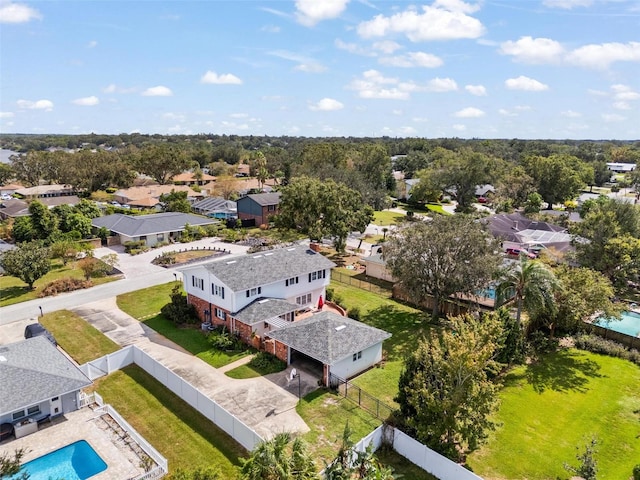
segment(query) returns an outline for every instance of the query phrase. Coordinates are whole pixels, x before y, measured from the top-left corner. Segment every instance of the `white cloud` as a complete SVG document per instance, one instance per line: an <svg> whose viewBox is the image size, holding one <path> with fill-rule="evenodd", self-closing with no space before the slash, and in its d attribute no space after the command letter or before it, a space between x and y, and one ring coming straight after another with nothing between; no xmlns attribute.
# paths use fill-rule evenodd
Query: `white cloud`
<svg viewBox="0 0 640 480"><path fill-rule="evenodd" d="M518 115L517 113L504 109L502 109L502 108L498 110L498 113L504 116L514 117Z"/></svg>
<svg viewBox="0 0 640 480"><path fill-rule="evenodd" d="M505 86L509 89L514 90L537 91L544 91L549 89L548 85L546 85L534 79L524 76L520 76L516 78L507 79L505 82Z"/></svg>
<svg viewBox="0 0 640 480"><path fill-rule="evenodd" d="M219 75L215 72L209 70L200 78L200 83L206 84L231 84L240 85L243 83L241 79L236 76L232 74L221 74Z"/></svg>
<svg viewBox="0 0 640 480"><path fill-rule="evenodd" d="M581 47L570 52L567 56L567 61L571 64L584 67L596 69L607 69L613 62L623 61L640 62L640 42L630 42L626 44L614 42L616 43L592 44Z"/></svg>
<svg viewBox="0 0 640 480"><path fill-rule="evenodd" d="M631 109L631 105L627 102L622 101L618 101L613 103L613 108L620 110L629 110Z"/></svg>
<svg viewBox="0 0 640 480"><path fill-rule="evenodd" d="M500 46L499 53L514 57L514 61L531 64L537 64L556 63L560 62L564 53L564 48L559 42L546 38L533 38L530 36L525 36L514 42L512 41L503 42Z"/></svg>
<svg viewBox="0 0 640 480"><path fill-rule="evenodd" d="M575 7L588 7L593 4L593 0L543 0L543 5L552 8L571 9Z"/></svg>
<svg viewBox="0 0 640 480"><path fill-rule="evenodd" d="M466 130L467 127L465 125L461 124L454 124L452 127L454 130L462 132Z"/></svg>
<svg viewBox="0 0 640 480"><path fill-rule="evenodd" d="M12 118L14 117L14 113L12 112L0 112L0 118Z"/></svg>
<svg viewBox="0 0 640 480"><path fill-rule="evenodd" d="M233 113L229 115L232 118L247 118L250 116L246 113Z"/></svg>
<svg viewBox="0 0 640 480"><path fill-rule="evenodd" d="M99 104L99 98L95 96L88 96L90 97L85 97L76 99L72 101L73 104L81 106L94 106Z"/></svg>
<svg viewBox="0 0 640 480"><path fill-rule="evenodd" d="M165 97L172 96L173 92L168 87L164 86L154 86L156 87L151 87L143 91L141 95L146 96L160 96Z"/></svg>
<svg viewBox="0 0 640 480"><path fill-rule="evenodd" d="M478 118L484 116L485 112L479 109L472 107L468 107L454 113L454 116L460 118Z"/></svg>
<svg viewBox="0 0 640 480"><path fill-rule="evenodd" d="M406 100L410 98L410 93L419 89L413 82L401 82L396 78L385 77L379 72L375 70L368 70L363 73L362 78L353 80L347 88L357 91L360 98L377 99L385 99Z"/></svg>
<svg viewBox="0 0 640 480"><path fill-rule="evenodd" d="M561 116L569 118L577 118L581 117L581 113L577 112L571 110L561 111L560 114Z"/></svg>
<svg viewBox="0 0 640 480"><path fill-rule="evenodd" d="M9 2L0 2L0 23L25 23L35 19L41 19L42 15L36 10L22 3L14 3L9 1Z"/></svg>
<svg viewBox="0 0 640 480"><path fill-rule="evenodd" d="M296 0L295 4L296 8L296 18L299 23L305 26L311 27L322 21L339 17L346 8L350 0Z"/></svg>
<svg viewBox="0 0 640 480"><path fill-rule="evenodd" d="M310 62L312 63L302 63L293 68L294 70L309 73L320 73L326 71L326 67L318 63Z"/></svg>
<svg viewBox="0 0 640 480"><path fill-rule="evenodd" d="M24 109L32 109L39 110L52 111L54 106L53 102L49 100L44 99L35 101L25 100L20 99L16 102L18 107Z"/></svg>
<svg viewBox="0 0 640 480"><path fill-rule="evenodd" d="M414 7L410 7L406 10L388 17L381 15L375 16L372 20L360 23L357 27L357 33L364 38L382 37L396 33L405 35L413 42L436 40L445 40L467 38L477 38L485 34L485 29L481 22L467 14L477 10L476 6L455 0L437 0L430 6L423 6L421 12Z"/></svg>
<svg viewBox="0 0 640 480"><path fill-rule="evenodd" d="M136 91L136 88L127 88L119 87L115 84L111 84L106 87L102 89L103 93L110 94L117 93L121 94L125 94L132 93Z"/></svg>
<svg viewBox="0 0 640 480"><path fill-rule="evenodd" d="M471 94L477 96L485 96L487 95L486 88L482 85L465 85L465 90Z"/></svg>
<svg viewBox="0 0 640 480"><path fill-rule="evenodd" d="M604 121L607 122L618 122L623 121L627 118L623 116L618 114L602 114L601 116Z"/></svg>
<svg viewBox="0 0 640 480"><path fill-rule="evenodd" d="M96 47L98 44L98 42L94 40L92 40L87 44L87 48L91 49Z"/></svg>
<svg viewBox="0 0 640 480"><path fill-rule="evenodd" d="M640 100L640 93L634 91L628 86L621 84L616 84L611 86L611 88L614 93L614 98L621 101Z"/></svg>
<svg viewBox="0 0 640 480"><path fill-rule="evenodd" d="M167 112L162 114L162 118L168 120L183 123L186 119L186 118L184 114L169 112Z"/></svg>
<svg viewBox="0 0 640 480"><path fill-rule="evenodd" d="M409 52L408 54L392 57L384 57L380 58L379 63L389 66L408 68L414 67L435 68L443 65L443 61L438 57L434 55L422 52Z"/></svg>
<svg viewBox="0 0 640 480"><path fill-rule="evenodd" d="M428 82L427 86L427 90L433 92L440 92L457 91L458 89L457 83L453 79L447 78L434 78Z"/></svg>
<svg viewBox="0 0 640 480"><path fill-rule="evenodd" d="M354 43L349 43L345 42L340 39L335 39L334 44L338 49L346 51L350 53L365 56L375 56L375 54L369 50Z"/></svg>
<svg viewBox="0 0 640 480"><path fill-rule="evenodd" d="M375 42L371 45L375 50L379 50L385 54L391 54L398 50L402 48L402 46L396 42L389 40L385 40L383 41Z"/></svg>
<svg viewBox="0 0 640 480"><path fill-rule="evenodd" d="M413 127L409 126L400 126L398 131L401 136L413 136L417 134L417 130Z"/></svg>
<svg viewBox="0 0 640 480"><path fill-rule="evenodd" d="M103 89L103 92L106 93L115 93L117 88L115 84L111 84L109 85Z"/></svg>
<svg viewBox="0 0 640 480"><path fill-rule="evenodd" d="M344 105L340 102L334 99L328 98L324 98L315 104L309 106L309 109L313 111L334 111L339 110L344 108Z"/></svg>
<svg viewBox="0 0 640 480"><path fill-rule="evenodd" d="M280 58L297 63L299 64L293 69L309 73L318 73L326 70L325 67L315 60L286 50L277 50L273 51L269 51L268 54Z"/></svg>

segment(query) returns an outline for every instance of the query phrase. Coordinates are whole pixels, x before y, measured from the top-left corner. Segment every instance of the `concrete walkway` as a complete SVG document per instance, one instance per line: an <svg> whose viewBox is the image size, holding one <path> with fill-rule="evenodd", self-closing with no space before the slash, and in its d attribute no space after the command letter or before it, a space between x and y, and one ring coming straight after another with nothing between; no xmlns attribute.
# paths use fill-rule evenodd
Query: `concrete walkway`
<svg viewBox="0 0 640 480"><path fill-rule="evenodd" d="M310 429L295 410L298 399L298 387L302 388L302 382L293 384L288 379L290 369L263 377L238 380L227 377L221 369L216 369L135 319L118 309L115 298L110 298L71 309L84 318L92 325L121 346L134 344L205 394L257 432L262 438L271 438L274 434L285 431L304 433ZM304 394L317 387L315 378L303 378L305 389L299 393ZM227 367L225 371L250 360L250 358L244 358Z"/></svg>

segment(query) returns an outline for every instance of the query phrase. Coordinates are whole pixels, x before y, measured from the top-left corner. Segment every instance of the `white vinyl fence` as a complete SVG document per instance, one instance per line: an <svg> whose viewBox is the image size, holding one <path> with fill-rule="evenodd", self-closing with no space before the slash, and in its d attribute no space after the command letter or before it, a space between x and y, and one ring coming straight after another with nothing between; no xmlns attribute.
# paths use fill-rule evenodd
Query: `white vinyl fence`
<svg viewBox="0 0 640 480"><path fill-rule="evenodd" d="M151 375L220 428L250 452L263 440L258 434L240 420L165 366L134 345L130 345L118 351L82 365L79 368L92 380L134 363Z"/></svg>
<svg viewBox="0 0 640 480"><path fill-rule="evenodd" d="M364 451L371 442L375 451L386 441L392 444L393 449L398 453L419 467L441 480L482 480L482 478L458 464L452 461L427 447L394 427L382 425L359 441L355 446L356 451Z"/></svg>

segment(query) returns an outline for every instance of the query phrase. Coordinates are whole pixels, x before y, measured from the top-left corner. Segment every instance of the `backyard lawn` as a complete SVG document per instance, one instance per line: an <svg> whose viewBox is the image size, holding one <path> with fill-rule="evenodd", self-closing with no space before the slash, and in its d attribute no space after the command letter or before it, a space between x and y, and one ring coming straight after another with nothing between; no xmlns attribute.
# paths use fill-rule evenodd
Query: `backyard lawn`
<svg viewBox="0 0 640 480"><path fill-rule="evenodd" d="M595 435L597 439L598 480L618 480L630 478L633 467L640 462L640 368L628 361L571 349L549 354L538 364L516 368L506 376L505 387L501 393L501 406L495 419L501 426L491 434L488 443L468 457L468 463L476 473L486 479L527 479L531 480L570 477L569 473L563 468L563 462L576 466L576 446L582 452L586 443Z"/></svg>
<svg viewBox="0 0 640 480"><path fill-rule="evenodd" d="M76 262L69 262L66 266L62 264L61 260L56 259L51 261L52 267L48 273L34 283L34 289L30 290L25 282L16 277L5 275L0 276L0 307L14 304L38 298L38 295L46 285L55 280L66 278L76 278L80 279L84 278L83 272L78 268L76 268ZM117 275L116 276L95 278L91 279L94 285L110 282L121 278Z"/></svg>
<svg viewBox="0 0 640 480"><path fill-rule="evenodd" d="M170 282L168 283L117 296L117 304L119 308L175 343L181 346L194 355L200 358L215 368L221 367L252 353L250 349L239 351L225 352L213 349L202 332L196 327L178 327L159 313L162 306L170 302L170 295L173 287L182 283Z"/></svg>
<svg viewBox="0 0 640 480"><path fill-rule="evenodd" d="M384 210L382 211L374 211L374 218L372 223L381 227L385 226L396 225L402 223L407 219L405 214L400 213L393 211Z"/></svg>
<svg viewBox="0 0 640 480"><path fill-rule="evenodd" d="M118 345L75 313L67 310L61 310L48 313L38 319L53 335L60 346L79 364L83 364L87 362L116 351L120 349Z"/></svg>
<svg viewBox="0 0 640 480"><path fill-rule="evenodd" d="M212 465L219 469L222 478L229 479L236 478L236 467L240 465L239 458L247 455L246 451L230 437L206 418L136 365L132 365L95 381L94 389L98 391L106 403L110 404L146 439L164 456L168 459L170 472L174 472L177 468L188 469Z"/></svg>

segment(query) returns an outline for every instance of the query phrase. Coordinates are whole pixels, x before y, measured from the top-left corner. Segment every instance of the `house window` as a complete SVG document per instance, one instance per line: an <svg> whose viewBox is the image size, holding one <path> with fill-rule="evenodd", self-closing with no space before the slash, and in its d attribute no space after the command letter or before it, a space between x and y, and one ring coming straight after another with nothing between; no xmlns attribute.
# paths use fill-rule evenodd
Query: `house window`
<svg viewBox="0 0 640 480"><path fill-rule="evenodd" d="M17 420L25 416L25 414L24 410L20 410L22 411L13 412L12 415L12 420Z"/></svg>
<svg viewBox="0 0 640 480"><path fill-rule="evenodd" d="M285 285L288 286L289 286L300 283L299 282L299 277L292 277L292 278L285 280Z"/></svg>
<svg viewBox="0 0 640 480"><path fill-rule="evenodd" d="M246 296L247 298L261 294L261 287L256 287L258 288L253 288L246 291Z"/></svg>
<svg viewBox="0 0 640 480"><path fill-rule="evenodd" d="M204 280L196 277L194 276L192 276L192 286L198 288L202 290L204 290Z"/></svg>
<svg viewBox="0 0 640 480"><path fill-rule="evenodd" d="M215 295L220 296L223 300L224 298L224 287L212 283L212 294Z"/></svg>
<svg viewBox="0 0 640 480"><path fill-rule="evenodd" d="M270 212L274 212L276 210L276 206L274 205L268 205L268 211Z"/></svg>
<svg viewBox="0 0 640 480"><path fill-rule="evenodd" d="M314 281L318 279L326 278L326 271L324 270L318 270L320 271L313 272L309 274L309 282Z"/></svg>
<svg viewBox="0 0 640 480"><path fill-rule="evenodd" d="M360 351L358 352L353 354L352 358L354 362L361 358L362 356L362 351Z"/></svg>
<svg viewBox="0 0 640 480"><path fill-rule="evenodd" d="M296 298L296 304L299 305L306 305L310 303L311 303L311 293L307 293L309 294L306 294Z"/></svg>
<svg viewBox="0 0 640 480"><path fill-rule="evenodd" d="M157 241L159 242L163 242L165 240L165 236L164 233L161 233L157 234Z"/></svg>
<svg viewBox="0 0 640 480"><path fill-rule="evenodd" d="M215 310L215 314L217 318L224 320L226 320L226 315L224 311L222 309L216 308Z"/></svg>
<svg viewBox="0 0 640 480"><path fill-rule="evenodd" d="M40 413L40 406L38 405L34 405L36 406L29 407L27 410L27 415L32 415Z"/></svg>

